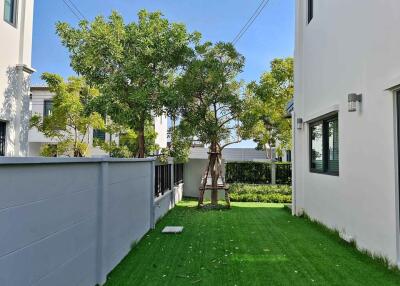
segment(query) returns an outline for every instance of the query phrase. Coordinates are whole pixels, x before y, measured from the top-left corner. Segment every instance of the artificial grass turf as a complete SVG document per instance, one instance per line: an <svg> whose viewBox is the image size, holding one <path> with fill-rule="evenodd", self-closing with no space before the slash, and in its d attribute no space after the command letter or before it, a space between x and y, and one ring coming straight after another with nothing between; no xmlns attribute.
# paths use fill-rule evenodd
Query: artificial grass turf
<svg viewBox="0 0 400 286"><path fill-rule="evenodd" d="M232 210L212 211L203 211L196 208L196 203L192 201L183 201L157 224L156 230L151 231L139 242L122 262L110 273L106 286L123 285L271 285L400 285L400 275L398 271L390 270L383 264L358 251L348 244L344 243L336 236L322 227L305 219L293 217L281 205L260 203L232 203ZM184 233L171 235L161 234L161 229L167 225L184 225Z"/></svg>

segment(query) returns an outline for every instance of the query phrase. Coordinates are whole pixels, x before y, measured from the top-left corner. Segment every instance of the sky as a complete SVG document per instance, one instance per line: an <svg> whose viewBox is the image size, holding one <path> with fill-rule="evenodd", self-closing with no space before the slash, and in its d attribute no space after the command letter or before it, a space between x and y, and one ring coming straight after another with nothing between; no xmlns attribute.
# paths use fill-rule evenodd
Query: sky
<svg viewBox="0 0 400 286"><path fill-rule="evenodd" d="M150 11L161 11L169 21L185 23L189 32L196 31L201 32L203 40L214 42L222 41L231 42L260 4L260 0L71 0L89 21L98 15L108 16L114 9L122 14L126 22L136 21L139 9L146 9ZM239 78L246 82L257 81L262 73L269 70L269 62L275 58L293 56L294 48L294 0L271 0L268 4L236 45L237 50L246 58L245 67ZM56 73L66 77L75 74L69 65L69 58L67 50L62 46L58 37L55 33L55 22L60 21L67 22L73 25L77 25L78 19L68 8L62 0L35 0L32 65L37 70L32 79L32 85L41 85L40 75L44 72ZM231 147L253 147L256 145L251 141L244 141Z"/></svg>

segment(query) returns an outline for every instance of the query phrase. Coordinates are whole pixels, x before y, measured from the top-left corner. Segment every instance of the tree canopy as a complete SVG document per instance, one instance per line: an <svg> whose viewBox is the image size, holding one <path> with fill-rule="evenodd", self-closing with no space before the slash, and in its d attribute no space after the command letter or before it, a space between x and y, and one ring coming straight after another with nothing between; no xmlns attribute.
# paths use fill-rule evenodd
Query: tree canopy
<svg viewBox="0 0 400 286"><path fill-rule="evenodd" d="M244 57L238 53L232 44L220 42L214 45L208 42L195 47L196 53L183 73L176 82L176 89L182 101L181 106L179 130L180 137L189 137L194 138L209 146L210 156L209 166L205 172L205 178L211 173L213 189L212 194L212 203L217 205L217 184L218 178L221 174L221 152L227 146L241 141L242 131L240 121L245 102L242 95L241 82L236 79L242 70L244 63ZM200 199L199 204L203 204Z"/></svg>
<svg viewBox="0 0 400 286"><path fill-rule="evenodd" d="M241 140L240 117L243 107L243 101L241 91L242 83L237 80L237 76L242 70L244 63L244 57L237 52L231 43L220 43L214 45L207 43L196 47L196 56L191 62L186 71L177 81L177 87L184 101L182 105L180 128L184 134L191 134L204 144L213 144L220 150L231 144L235 143Z"/></svg>
<svg viewBox="0 0 400 286"><path fill-rule="evenodd" d="M41 155L46 156L54 156L59 155L79 157L86 156L89 154L87 141L90 128L104 128L104 121L101 115L96 112L90 112L86 107L88 102L99 96L98 90L88 86L83 78L77 77L70 77L66 83L61 76L54 74L44 73L41 78L47 83L49 90L55 94L52 105L51 113L47 116L43 116L36 114L32 116L30 123L31 127L35 127L46 136L54 140L56 144L47 144L42 147Z"/></svg>
<svg viewBox="0 0 400 286"><path fill-rule="evenodd" d="M286 118L286 107L289 101L293 98L294 88L293 63L293 58L287 58L283 59L274 59L271 63L271 69L263 74L258 82L251 82L247 87L247 97L248 107L243 115L243 124L251 126L247 131L249 137L253 137L255 142L263 149L270 149L277 146L278 153L291 148L291 121Z"/></svg>
<svg viewBox="0 0 400 286"><path fill-rule="evenodd" d="M71 65L76 72L85 77L90 84L100 89L101 95L98 99L98 106L108 114L115 123L127 126L137 133L137 157L144 157L146 152L145 147L145 124L151 120L154 115L160 115L167 104L171 104L171 97L174 93L171 90L175 76L193 55L192 45L196 44L200 38L200 33L188 33L184 24L171 23L159 12L150 13L142 9L138 14L138 21L125 24L122 16L115 12L107 19L101 16L96 17L92 23L83 20L76 29L65 23L57 23L57 33L70 53Z"/></svg>

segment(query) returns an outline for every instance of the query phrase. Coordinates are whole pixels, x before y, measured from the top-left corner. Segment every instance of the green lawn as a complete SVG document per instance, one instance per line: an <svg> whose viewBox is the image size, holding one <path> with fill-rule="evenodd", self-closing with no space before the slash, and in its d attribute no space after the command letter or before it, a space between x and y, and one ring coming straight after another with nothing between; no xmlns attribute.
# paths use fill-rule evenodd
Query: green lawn
<svg viewBox="0 0 400 286"><path fill-rule="evenodd" d="M181 203L157 224L157 228L149 233L113 271L109 276L106 286L119 285L266 285L400 285L400 272L392 271L341 241L334 235L323 228L305 219L292 217L281 205L275 205L259 203L234 203L231 211L200 211L195 208L195 202L186 201ZM160 234L161 229L167 225L181 225L185 228L183 234L173 235Z"/></svg>

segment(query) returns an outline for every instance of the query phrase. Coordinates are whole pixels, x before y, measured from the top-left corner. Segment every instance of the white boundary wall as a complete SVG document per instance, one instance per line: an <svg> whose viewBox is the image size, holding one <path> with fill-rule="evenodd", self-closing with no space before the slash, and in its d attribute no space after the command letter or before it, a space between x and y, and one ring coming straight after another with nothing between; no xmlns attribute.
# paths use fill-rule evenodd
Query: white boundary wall
<svg viewBox="0 0 400 286"><path fill-rule="evenodd" d="M184 184L182 183L177 186L174 186L172 190L167 191L164 195L157 198L155 198L154 205L154 221L156 222L160 220L164 215L168 213L168 211L175 207L176 203L177 203L182 200L183 196L183 189Z"/></svg>
<svg viewBox="0 0 400 286"><path fill-rule="evenodd" d="M107 275L128 253L135 242L139 241L146 232L154 226L155 216L161 217L181 199L182 186L170 193L176 195L167 208L160 209L154 206L154 168L155 164L153 159L110 159L2 158L0 162L0 285L92 285L104 283ZM157 200L165 200L165 196Z"/></svg>
<svg viewBox="0 0 400 286"><path fill-rule="evenodd" d="M183 193L185 197L198 198L199 194L199 188L201 183L201 179L208 164L209 160L207 159L190 159L184 166L184 180L185 184L184 193ZM211 197L211 193L209 190L205 192L205 199L209 201ZM225 176L225 160L222 160L222 172ZM224 199L224 192L220 190L219 195L219 199Z"/></svg>

